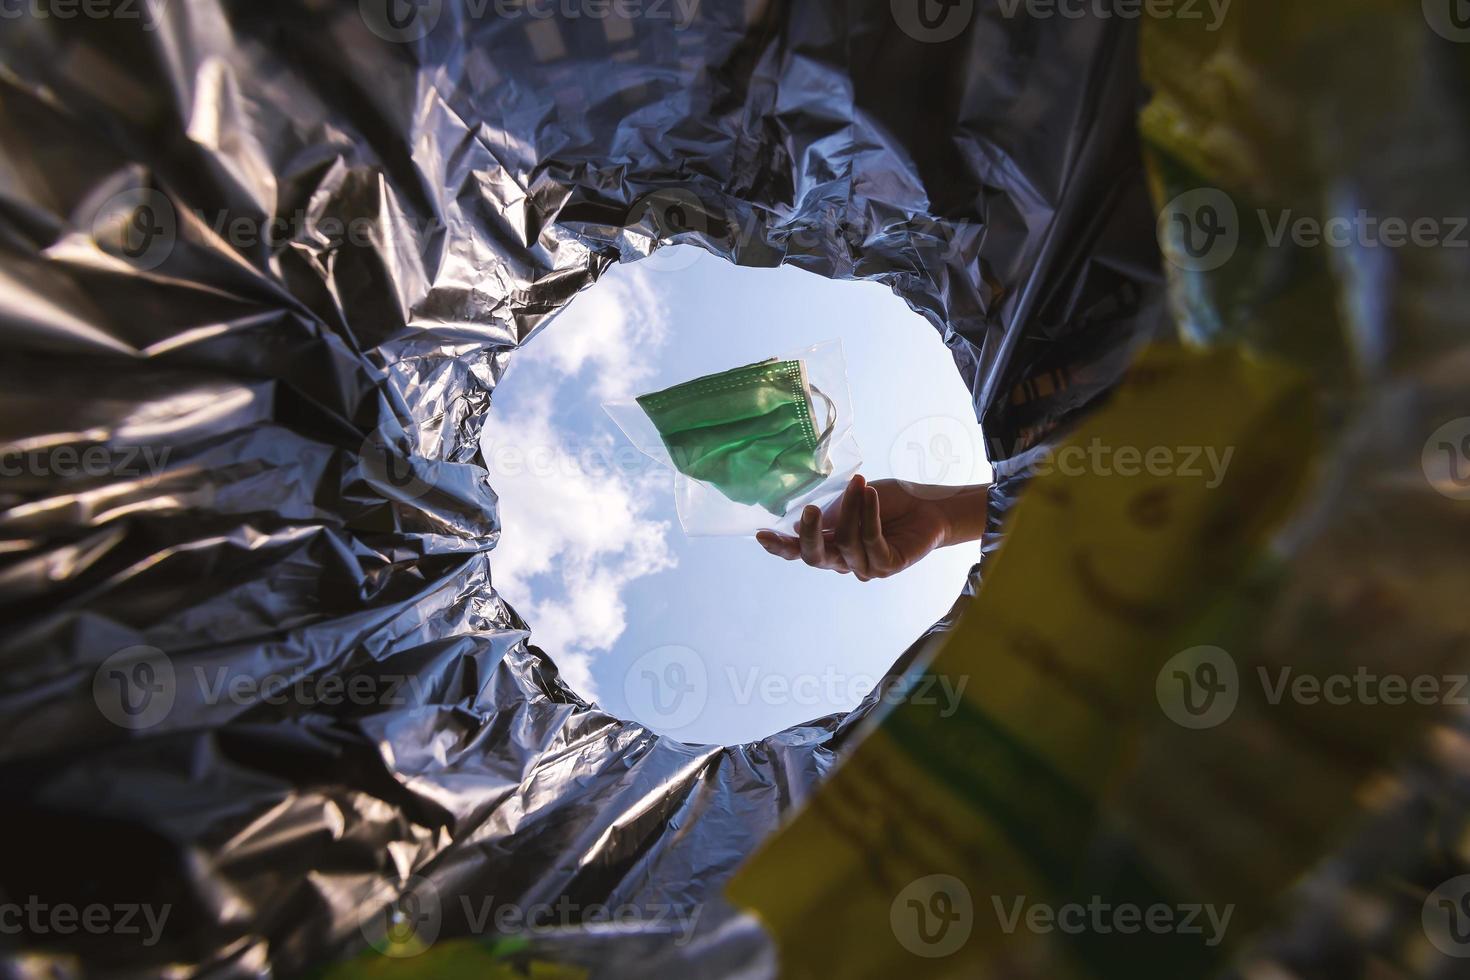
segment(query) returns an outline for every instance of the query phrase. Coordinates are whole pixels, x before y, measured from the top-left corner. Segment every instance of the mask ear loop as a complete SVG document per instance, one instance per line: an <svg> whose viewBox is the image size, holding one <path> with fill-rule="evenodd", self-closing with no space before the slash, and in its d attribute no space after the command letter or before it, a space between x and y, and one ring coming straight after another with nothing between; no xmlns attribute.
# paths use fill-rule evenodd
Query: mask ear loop
<svg viewBox="0 0 1470 980"><path fill-rule="evenodd" d="M822 400L826 404L828 420L817 442L816 449L819 459L819 466L824 474L831 472L831 465L828 451L828 447L834 432L837 419L835 404L832 399L827 396L814 384L809 383L808 387L813 395Z"/></svg>

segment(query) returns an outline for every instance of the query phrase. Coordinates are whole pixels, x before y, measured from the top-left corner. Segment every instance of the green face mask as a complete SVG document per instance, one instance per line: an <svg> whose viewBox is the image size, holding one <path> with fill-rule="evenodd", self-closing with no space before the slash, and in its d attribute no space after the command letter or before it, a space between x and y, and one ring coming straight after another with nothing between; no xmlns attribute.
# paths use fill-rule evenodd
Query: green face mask
<svg viewBox="0 0 1470 980"><path fill-rule="evenodd" d="M833 419L819 432L802 361L770 360L693 380L636 399L656 428L676 468L686 476L713 485L728 498L739 503L760 506L778 517L783 515L790 501L822 482L832 471L826 452ZM832 416L831 402L811 387L827 404Z"/></svg>

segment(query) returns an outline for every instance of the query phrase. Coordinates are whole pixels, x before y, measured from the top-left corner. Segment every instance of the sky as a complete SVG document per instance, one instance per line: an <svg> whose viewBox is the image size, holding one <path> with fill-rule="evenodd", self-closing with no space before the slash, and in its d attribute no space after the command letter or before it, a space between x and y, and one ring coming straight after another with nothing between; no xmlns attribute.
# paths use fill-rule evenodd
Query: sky
<svg viewBox="0 0 1470 980"><path fill-rule="evenodd" d="M491 558L493 584L532 627L532 641L552 656L575 691L612 713L688 742L738 744L857 704L898 655L953 604L978 553L978 543L941 549L899 576L867 582L771 557L750 537L689 537L675 512L673 472L636 452L601 405L836 338L842 341L863 475L958 485L989 481L990 474L967 391L935 329L880 284L830 281L795 268L743 269L691 246L673 246L641 262L614 266L515 354L496 392L481 444L500 501L503 534Z"/></svg>

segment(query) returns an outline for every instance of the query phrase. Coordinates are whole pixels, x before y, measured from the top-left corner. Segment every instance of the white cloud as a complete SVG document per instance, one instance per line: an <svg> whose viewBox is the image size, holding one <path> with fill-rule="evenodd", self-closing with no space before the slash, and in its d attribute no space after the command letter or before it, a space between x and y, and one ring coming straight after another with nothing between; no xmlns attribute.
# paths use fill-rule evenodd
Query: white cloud
<svg viewBox="0 0 1470 980"><path fill-rule="evenodd" d="M600 400L624 397L639 391L638 386L654 374L650 353L661 347L667 337L668 321L662 300L656 289L657 276L635 266L615 266L605 278L577 296L574 301L516 356L569 376L590 370L591 392Z"/></svg>
<svg viewBox="0 0 1470 980"><path fill-rule="evenodd" d="M576 400L602 419L595 402L635 393L651 374L653 357L667 335L667 318L651 277L635 267L620 267L577 299L515 356L491 414L482 444L492 485L499 495L504 530L491 562L494 586L531 624L534 641L552 655L571 687L589 699L597 696L589 669L594 654L611 649L626 628L625 588L638 579L673 567L677 563L668 543L671 524L649 518L650 502L668 486L668 477L652 465L627 468L628 446L604 431L567 431L552 420L552 407ZM590 389L593 405L581 396Z"/></svg>

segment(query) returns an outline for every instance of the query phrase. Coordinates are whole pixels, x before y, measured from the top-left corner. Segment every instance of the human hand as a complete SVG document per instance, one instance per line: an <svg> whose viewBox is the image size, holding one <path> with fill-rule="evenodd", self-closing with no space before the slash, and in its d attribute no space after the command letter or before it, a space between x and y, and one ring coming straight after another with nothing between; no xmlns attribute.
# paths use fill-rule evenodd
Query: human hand
<svg viewBox="0 0 1470 980"><path fill-rule="evenodd" d="M953 499L915 493L911 485L890 478L868 484L860 474L853 477L842 496L823 511L811 504L804 509L795 536L765 530L757 533L757 540L768 552L790 561L800 559L810 566L853 574L861 581L890 576L910 567L936 548L971 538L956 533L956 524L983 526L983 521L953 520ZM955 495L965 494L968 506L975 506L974 489L954 488Z"/></svg>

